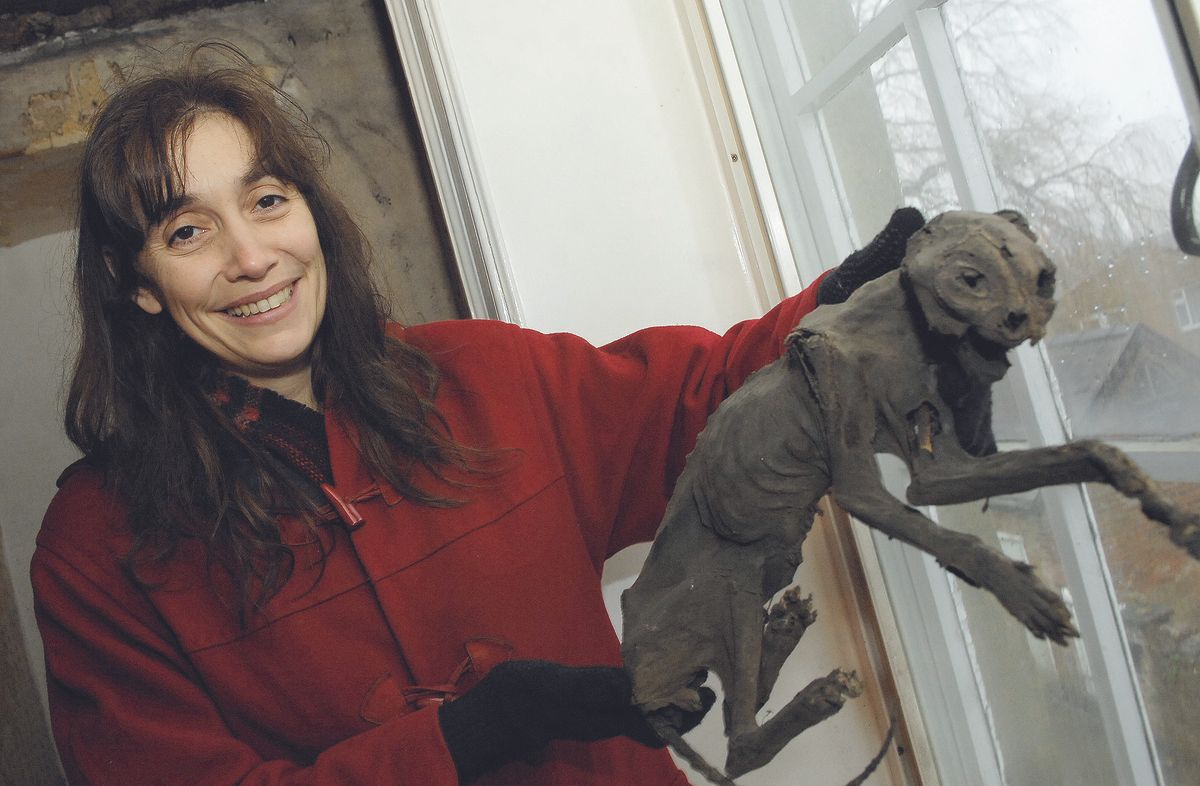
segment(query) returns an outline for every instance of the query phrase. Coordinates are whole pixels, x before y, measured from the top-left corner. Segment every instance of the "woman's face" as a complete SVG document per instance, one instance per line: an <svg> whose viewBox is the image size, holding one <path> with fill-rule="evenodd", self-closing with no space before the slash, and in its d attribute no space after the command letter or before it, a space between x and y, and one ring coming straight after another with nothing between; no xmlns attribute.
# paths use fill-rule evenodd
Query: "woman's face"
<svg viewBox="0 0 1200 786"><path fill-rule="evenodd" d="M304 198L293 186L258 168L254 144L241 123L227 115L209 112L199 117L182 149L183 201L179 208L149 229L137 264L150 283L136 292L136 304L152 315L166 310L186 335L217 358L228 369L257 384L313 406L310 367L311 346L323 316L326 299L326 267L314 220Z"/></svg>

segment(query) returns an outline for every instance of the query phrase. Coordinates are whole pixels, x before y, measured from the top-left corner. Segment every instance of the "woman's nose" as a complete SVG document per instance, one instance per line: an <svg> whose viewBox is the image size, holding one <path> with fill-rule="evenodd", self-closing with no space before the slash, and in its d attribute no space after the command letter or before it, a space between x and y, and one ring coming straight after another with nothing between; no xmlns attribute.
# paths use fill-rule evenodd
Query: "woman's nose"
<svg viewBox="0 0 1200 786"><path fill-rule="evenodd" d="M262 236L253 225L237 225L227 228L228 253L225 272L230 281L244 278L259 279L265 276L275 264L277 258L272 246Z"/></svg>

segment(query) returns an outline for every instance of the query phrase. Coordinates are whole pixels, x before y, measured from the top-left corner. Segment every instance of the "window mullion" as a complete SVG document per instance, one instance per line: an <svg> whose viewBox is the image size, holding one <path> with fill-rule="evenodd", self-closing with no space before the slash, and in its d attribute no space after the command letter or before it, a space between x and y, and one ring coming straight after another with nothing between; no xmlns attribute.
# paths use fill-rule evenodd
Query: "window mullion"
<svg viewBox="0 0 1200 786"><path fill-rule="evenodd" d="M947 0L894 0L876 16L823 68L791 96L792 109L798 112L809 112L820 108L865 71L905 36L905 19L917 10L939 6Z"/></svg>

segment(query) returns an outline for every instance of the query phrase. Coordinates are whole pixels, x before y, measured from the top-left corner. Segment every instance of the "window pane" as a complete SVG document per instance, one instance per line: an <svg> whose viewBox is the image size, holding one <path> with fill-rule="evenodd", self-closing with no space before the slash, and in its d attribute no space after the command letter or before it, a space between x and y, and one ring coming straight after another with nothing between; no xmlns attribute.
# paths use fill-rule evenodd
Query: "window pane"
<svg viewBox="0 0 1200 786"><path fill-rule="evenodd" d="M1185 331L1177 292L1200 286L1200 260L1186 257L1172 244L1168 211L1171 184L1188 140L1187 125L1150 4L1113 0L1016 0L999 6L991 0L953 0L945 6L967 88L991 160L999 202L1025 212L1059 269L1059 304L1046 345L1074 437L1100 437L1126 448L1183 506L1200 510L1200 331ZM1171 784L1194 784L1200 771L1200 749L1195 736L1200 711L1200 569L1123 498L1100 486L1088 487L1166 779ZM1027 534L1030 557L1049 578L1053 572Z"/></svg>

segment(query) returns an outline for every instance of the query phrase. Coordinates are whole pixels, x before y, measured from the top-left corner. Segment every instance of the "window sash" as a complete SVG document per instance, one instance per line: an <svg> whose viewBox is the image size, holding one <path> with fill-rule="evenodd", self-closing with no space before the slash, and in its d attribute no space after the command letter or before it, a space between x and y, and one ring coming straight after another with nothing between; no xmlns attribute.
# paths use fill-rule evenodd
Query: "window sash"
<svg viewBox="0 0 1200 786"><path fill-rule="evenodd" d="M782 216L794 255L776 253L783 265L790 257L803 280L811 281L821 272L824 260L841 259L865 239L856 237L820 112L829 100L905 36L912 43L960 204L966 209L988 212L998 209L988 160L970 111L941 6L948 0L892 0L820 72L808 74L802 46L780 23L789 18L786 0L702 0L710 17L723 20L738 60L722 59L727 76L743 76L754 114L738 118L745 136L757 136L763 143L765 170L754 174L762 189L774 191L779 207L798 206L799 212ZM954 783L1003 783L1003 764L967 634L954 618L953 581L927 557L872 534L897 621L907 630L926 632L907 656L922 703L923 715L943 778ZM1115 769L1121 782L1139 785L1163 782L1131 654L1087 493L1081 486L1044 489L1050 519L1061 524L1053 530L1067 576L1067 592L1081 630L1081 656L1098 678L1096 685ZM1063 405L1042 347L1019 347L1012 370L1021 416L1037 445L1058 444L1067 440ZM939 684L939 675L953 674L953 692ZM797 70L806 80L793 90ZM950 669L921 669L932 662Z"/></svg>

